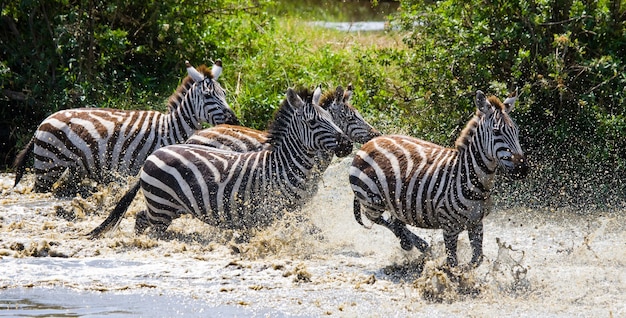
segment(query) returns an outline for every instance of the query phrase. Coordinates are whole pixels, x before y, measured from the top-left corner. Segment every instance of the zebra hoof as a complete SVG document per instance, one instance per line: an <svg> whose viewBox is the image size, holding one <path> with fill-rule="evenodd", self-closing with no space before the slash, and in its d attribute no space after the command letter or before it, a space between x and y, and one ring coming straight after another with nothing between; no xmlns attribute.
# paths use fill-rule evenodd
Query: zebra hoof
<svg viewBox="0 0 626 318"><path fill-rule="evenodd" d="M413 233L405 227L404 230L404 236L400 243L403 245L404 250L409 250L413 247L416 247L419 251L423 253L427 250L429 246L427 242L418 236ZM409 247L407 248L404 247L405 243Z"/></svg>
<svg viewBox="0 0 626 318"><path fill-rule="evenodd" d="M483 255L478 255L480 256L473 256L469 264L471 266L469 267L475 268L479 267L483 260Z"/></svg>
<svg viewBox="0 0 626 318"><path fill-rule="evenodd" d="M414 246L413 242L412 242L409 240L405 239L401 239L400 244L403 250L410 251Z"/></svg>

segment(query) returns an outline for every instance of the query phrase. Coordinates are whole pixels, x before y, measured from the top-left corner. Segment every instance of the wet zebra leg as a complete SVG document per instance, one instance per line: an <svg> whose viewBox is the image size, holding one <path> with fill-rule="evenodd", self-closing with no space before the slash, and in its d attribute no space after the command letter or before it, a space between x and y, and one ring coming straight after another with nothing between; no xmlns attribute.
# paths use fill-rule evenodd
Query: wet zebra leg
<svg viewBox="0 0 626 318"><path fill-rule="evenodd" d="M410 244L411 247L415 246L420 252L424 253L428 248L428 244L420 237L416 235L407 228L405 224L400 221L401 220L394 219L392 223L398 230L400 233L400 244Z"/></svg>
<svg viewBox="0 0 626 318"><path fill-rule="evenodd" d="M428 243L424 240L410 231L406 226L406 224L397 219L392 217L390 221L383 219L382 216L376 220L372 220L376 223L386 227L392 231L400 240L401 247L405 250L410 250L414 247L417 247L422 253L425 252L428 247Z"/></svg>
<svg viewBox="0 0 626 318"><path fill-rule="evenodd" d="M468 235L473 252L472 258L470 262L471 265L476 267L480 265L483 259L483 252L482 248L483 236L483 222L478 222L478 223L468 228Z"/></svg>
<svg viewBox="0 0 626 318"><path fill-rule="evenodd" d="M457 245L459 232L453 232L451 233L444 230L444 241L447 257L447 262L450 267L455 267L458 265L457 252Z"/></svg>
<svg viewBox="0 0 626 318"><path fill-rule="evenodd" d="M137 214L135 224L135 231L136 235L142 234L147 230L145 229L151 228L152 232L158 237L163 237L167 229L172 222L173 219L170 215L164 214L159 215L158 218L151 218L146 210L142 210ZM177 218L180 215L176 215Z"/></svg>
<svg viewBox="0 0 626 318"><path fill-rule="evenodd" d="M139 235L144 233L145 231L151 224L147 216L147 211L143 210L137 213L135 224L135 231L136 235Z"/></svg>

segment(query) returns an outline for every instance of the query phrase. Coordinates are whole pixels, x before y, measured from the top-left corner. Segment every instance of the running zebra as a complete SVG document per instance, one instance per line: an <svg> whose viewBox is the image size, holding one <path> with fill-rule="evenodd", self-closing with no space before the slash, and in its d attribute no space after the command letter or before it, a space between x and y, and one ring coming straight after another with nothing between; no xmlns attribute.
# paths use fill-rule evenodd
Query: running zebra
<svg viewBox="0 0 626 318"><path fill-rule="evenodd" d="M167 114L154 111L125 110L89 108L62 110L51 115L42 122L31 140L23 151L19 153L15 161L16 178L15 185L17 185L24 173L26 159L30 153L34 153L34 171L36 176L34 192L49 192L61 182L62 186L56 193L62 195L72 195L79 190L81 181L86 177L99 182L106 182L112 180L118 175L136 175L149 154L162 146L185 142L187 138L200 128L202 123L218 124L227 123L237 124L238 120L227 104L224 91L217 81L222 69L220 60L210 70L202 65L198 71L187 62L187 70L189 75L169 99Z"/></svg>
<svg viewBox="0 0 626 318"><path fill-rule="evenodd" d="M327 112L317 105L304 102L293 89L288 89L286 98L282 103L268 132L267 139L270 147L261 151L241 153L217 149L200 145L174 145L161 148L148 157L140 174L140 179L122 199L104 222L87 235L97 237L118 225L140 186L146 199L147 210L138 213L134 230L140 235L150 226L158 234L162 234L174 219L185 213L190 213L209 225L233 229L248 229L267 226L302 197L302 184L307 183L315 161L315 156L318 150L332 151L346 144L345 137ZM343 89L339 88L336 93L337 100L343 98Z"/></svg>
<svg viewBox="0 0 626 318"><path fill-rule="evenodd" d="M229 151L240 152L252 152L267 149L270 145L268 142L268 132L245 127L237 125L222 124L217 126L204 129L196 132L185 143L192 144L202 145ZM299 97L305 102L319 105L319 100L321 96L321 86L318 86L312 94L307 90L298 90Z"/></svg>
<svg viewBox="0 0 626 318"><path fill-rule="evenodd" d="M391 230L400 240L402 249L409 250L414 246L423 252L428 248L428 244L409 230L406 224L429 229L443 229L448 265L457 266L457 237L463 230L467 230L473 251L471 265L478 266L482 260L483 219L490 211L490 193L498 166L514 179L522 179L528 172L528 167L518 139L518 128L509 114L514 107L517 96L517 91L503 102L493 96L486 98L482 91L477 91L475 103L477 107L476 114L467 124L452 149L414 138L399 135L378 137L365 144L356 155L349 170L349 180L355 194L354 211L356 219L361 225L361 205L368 219ZM385 210L391 213L388 219L382 218Z"/></svg>
<svg viewBox="0 0 626 318"><path fill-rule="evenodd" d="M364 143L375 137L380 136L380 132L371 126L349 102L353 93L353 86L350 84L345 92L342 100L336 100L334 96L336 91L330 91L322 95L320 86L317 87L312 96L299 96L302 98L320 106L331 114L334 122L352 142ZM198 131L188 139L186 143L204 145L217 148L239 152L259 151L268 146L267 141L267 132L257 130L240 126L228 125L224 124ZM321 152L324 161L329 161L332 157L333 153ZM340 157L346 156L348 154L336 154ZM326 167L319 167L323 171Z"/></svg>
<svg viewBox="0 0 626 318"><path fill-rule="evenodd" d="M370 125L349 102L353 94L353 88L350 84L344 93L342 99L335 98L337 89L327 92L322 95L321 86L317 87L312 95L300 97L321 107L329 112L334 122L343 132L351 142L364 143L382 134ZM196 132L186 143L199 144L217 148L240 152L256 151L261 150L268 146L267 139L267 132L260 131L239 126L227 125L219 125ZM344 157L351 153L353 147L351 146L339 147L336 152L320 151L316 157L316 162L309 181L305 186L310 199L317 191L317 187L324 172L330 164L334 154L340 157ZM308 201L303 199L302 204Z"/></svg>

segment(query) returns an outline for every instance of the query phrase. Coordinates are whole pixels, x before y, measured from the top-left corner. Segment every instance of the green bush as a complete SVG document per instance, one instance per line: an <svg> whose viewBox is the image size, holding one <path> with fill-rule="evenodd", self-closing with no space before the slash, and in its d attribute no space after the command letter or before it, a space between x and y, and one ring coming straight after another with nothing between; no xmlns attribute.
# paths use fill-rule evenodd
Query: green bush
<svg viewBox="0 0 626 318"><path fill-rule="evenodd" d="M62 109L81 107L105 107L164 110L165 102L184 74L184 61L189 60L195 65L210 64L213 59L224 58L226 54L235 59L238 51L253 52L254 47L247 47L260 33L255 30L264 27L269 21L266 10L273 2L262 0L239 1L229 0L217 0L182 2L169 0L161 1L148 0L114 1L95 0L89 1L38 0L32 1L11 1L2 7L0 26L0 80L2 97L0 101L0 135L2 139L0 150L5 156L1 161L3 166L10 164L15 153L31 137L39 122L52 113Z"/></svg>
<svg viewBox="0 0 626 318"><path fill-rule="evenodd" d="M522 129L522 144L534 166L533 174L529 181L518 183L524 194L537 196L532 199L541 205L560 205L573 201L603 204L608 195L622 201L624 187L621 181L624 175L626 137L623 133L626 102L626 73L624 61L626 54L626 7L621 0L598 1L560 0L556 1L438 1L402 0L401 26L410 32L405 41L411 51L402 76L409 94L419 96L417 102L409 105L406 112L420 114L421 118L438 122L436 128L424 123L416 133L427 136L431 130L445 139L449 129L458 131L473 107L470 97L477 88L501 96L518 85L523 91L515 116Z"/></svg>

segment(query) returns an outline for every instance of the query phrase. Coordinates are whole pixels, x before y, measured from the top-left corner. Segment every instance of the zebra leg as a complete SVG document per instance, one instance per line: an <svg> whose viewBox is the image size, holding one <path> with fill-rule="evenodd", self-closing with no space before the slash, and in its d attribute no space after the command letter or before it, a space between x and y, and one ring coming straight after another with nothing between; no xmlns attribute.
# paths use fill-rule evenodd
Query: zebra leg
<svg viewBox="0 0 626 318"><path fill-rule="evenodd" d="M425 252L428 247L428 243L424 240L410 231L406 226L406 224L395 218L391 217L391 221L386 220L381 217L377 219L372 221L380 225L384 226L392 231L400 240L401 247L405 250L410 250L414 247L417 247L422 253Z"/></svg>
<svg viewBox="0 0 626 318"><path fill-rule="evenodd" d="M135 227L135 231L136 235L140 235L144 233L147 228L150 227L151 224L147 216L147 213L144 209L137 214L136 218Z"/></svg>
<svg viewBox="0 0 626 318"><path fill-rule="evenodd" d="M136 218L135 227L135 231L136 235L141 235L150 227L157 237L162 237L173 220L169 215L162 215L156 220L151 218L148 211L142 210L137 214Z"/></svg>
<svg viewBox="0 0 626 318"><path fill-rule="evenodd" d="M364 213L369 220L376 224L384 226L393 232L395 236L399 238L402 249L409 251L414 247L417 247L422 253L426 251L429 246L427 242L410 231L406 226L406 224L392 216L389 220L385 220L383 217L384 210L373 207L370 205L363 205L365 210ZM357 197L355 196L353 204L355 218L359 224L364 225L361 219L361 204ZM378 197L370 197L370 201L374 201L374 204L381 202L374 199Z"/></svg>
<svg viewBox="0 0 626 318"><path fill-rule="evenodd" d="M35 168L35 180L33 188L33 191L37 193L51 192L53 189L53 185L57 184L57 186L60 184L62 176L69 174L69 168L61 165L50 168Z"/></svg>
<svg viewBox="0 0 626 318"><path fill-rule="evenodd" d="M458 240L459 232L455 232L451 233L444 230L444 241L447 257L447 262L450 267L455 267L458 265L457 252L457 244Z"/></svg>
<svg viewBox="0 0 626 318"><path fill-rule="evenodd" d="M477 224L473 225L468 228L468 235L473 252L472 258L470 264L477 267L481 264L483 257L482 243L483 239L483 222L478 222Z"/></svg>

